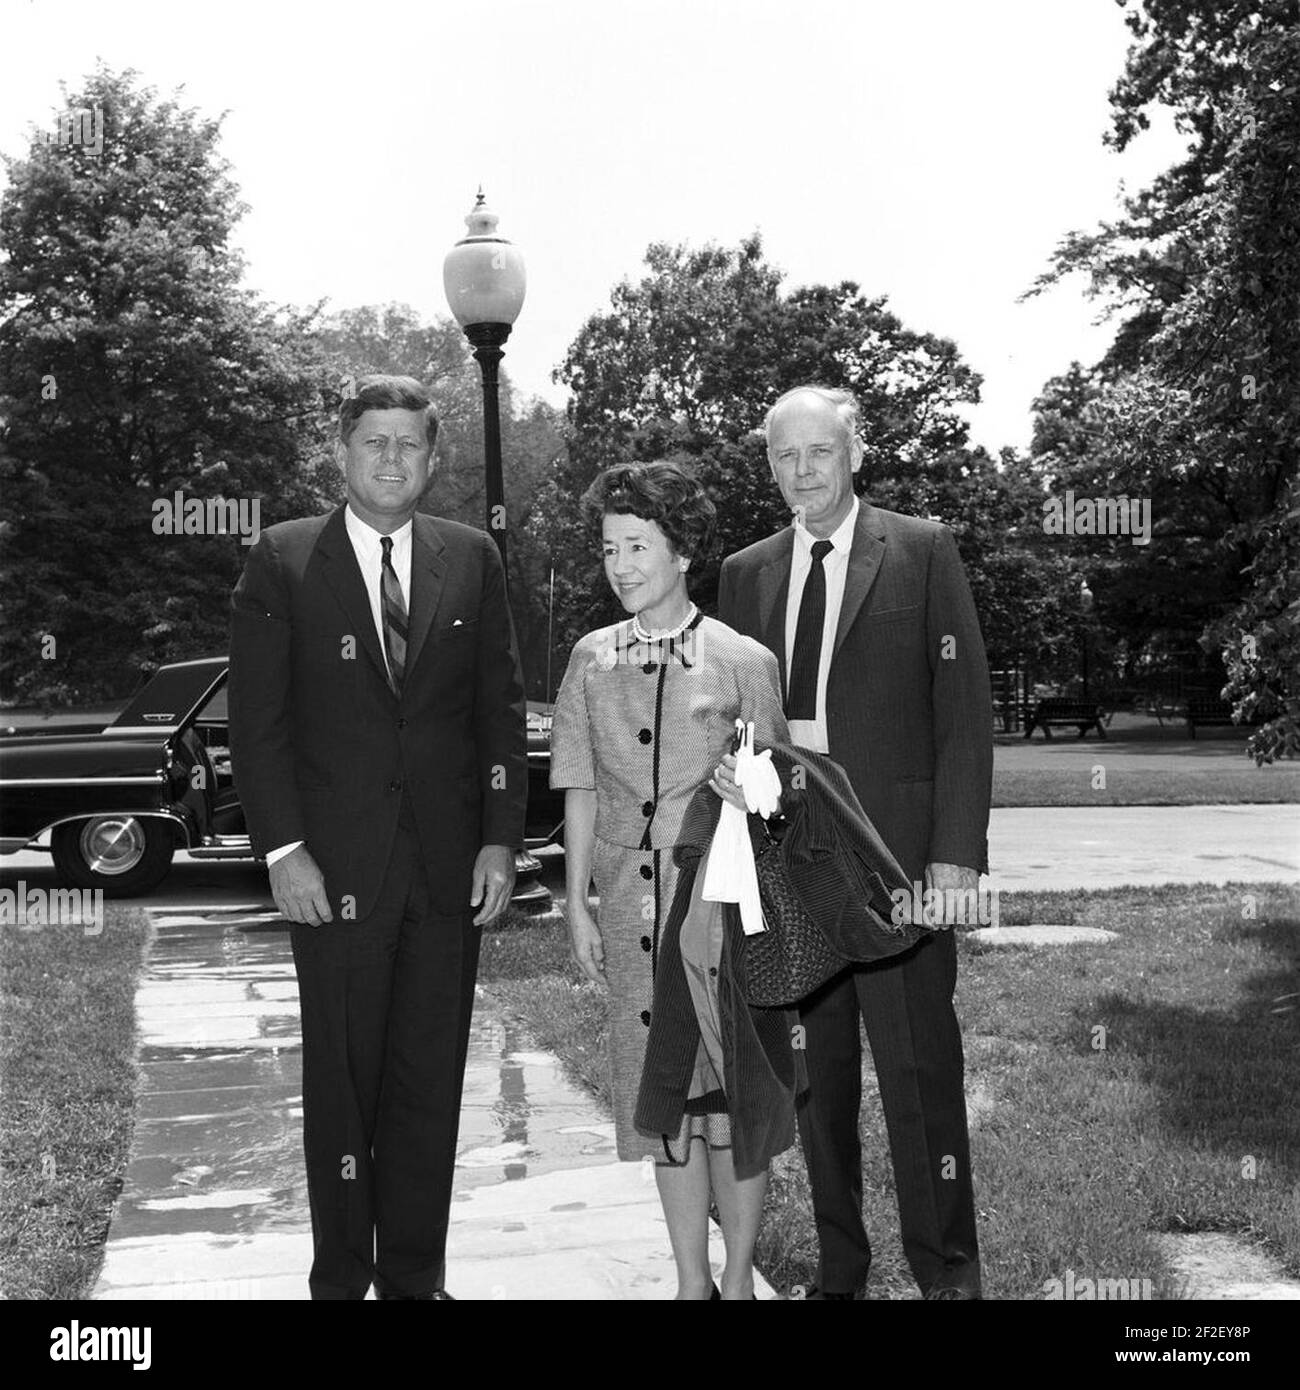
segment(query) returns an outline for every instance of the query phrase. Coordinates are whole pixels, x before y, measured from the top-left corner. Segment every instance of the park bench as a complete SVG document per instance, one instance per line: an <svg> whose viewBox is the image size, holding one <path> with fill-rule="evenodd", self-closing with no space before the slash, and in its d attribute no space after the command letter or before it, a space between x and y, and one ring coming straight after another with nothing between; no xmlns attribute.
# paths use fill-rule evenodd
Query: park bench
<svg viewBox="0 0 1300 1390"><path fill-rule="evenodd" d="M1048 741L1052 738L1051 725L1072 725L1078 728L1078 738L1084 738L1089 729L1095 727L1100 737L1105 740L1106 734L1101 721L1101 706L1097 701L1057 698L1047 698L1039 700L1027 724L1024 736L1028 740L1035 727L1041 727Z"/></svg>
<svg viewBox="0 0 1300 1390"><path fill-rule="evenodd" d="M1215 696L1189 696L1186 701L1184 716L1187 723L1189 737L1195 738L1197 728L1201 726L1230 725L1235 723L1232 714L1232 707L1227 701Z"/></svg>
<svg viewBox="0 0 1300 1390"><path fill-rule="evenodd" d="M1185 718L1185 704L1173 695L1162 692L1153 692L1148 694L1135 704L1135 708L1143 713L1156 717L1162 728L1166 719L1181 720Z"/></svg>

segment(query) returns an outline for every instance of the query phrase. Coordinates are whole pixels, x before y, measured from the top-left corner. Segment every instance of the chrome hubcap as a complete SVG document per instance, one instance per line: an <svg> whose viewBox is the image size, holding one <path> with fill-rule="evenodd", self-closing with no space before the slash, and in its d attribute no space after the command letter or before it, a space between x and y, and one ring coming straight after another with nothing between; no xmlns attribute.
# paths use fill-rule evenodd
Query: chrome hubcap
<svg viewBox="0 0 1300 1390"><path fill-rule="evenodd" d="M128 816L100 817L87 823L80 833L80 852L87 866L95 873L109 876L125 874L139 863L145 852L145 834L143 825L137 818Z"/></svg>

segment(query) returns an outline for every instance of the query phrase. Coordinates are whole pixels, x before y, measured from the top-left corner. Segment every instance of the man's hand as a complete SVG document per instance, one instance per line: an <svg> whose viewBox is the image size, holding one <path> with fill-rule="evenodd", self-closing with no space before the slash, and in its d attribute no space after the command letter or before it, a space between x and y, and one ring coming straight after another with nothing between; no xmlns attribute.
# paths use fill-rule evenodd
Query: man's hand
<svg viewBox="0 0 1300 1390"><path fill-rule="evenodd" d="M495 845L484 845L477 855L473 871L471 905L477 907L481 902L483 906L473 920L475 925L483 926L489 924L502 914L512 895L516 876L515 853L509 846Z"/></svg>
<svg viewBox="0 0 1300 1390"><path fill-rule="evenodd" d="M597 924L586 905L576 910L570 905L567 915L573 958L585 976L594 983L605 984L603 940Z"/></svg>
<svg viewBox="0 0 1300 1390"><path fill-rule="evenodd" d="M317 927L333 920L321 871L305 845L300 845L270 865L268 871L271 890L277 907L285 920Z"/></svg>
<svg viewBox="0 0 1300 1390"><path fill-rule="evenodd" d="M932 923L935 928L941 930L951 928L955 923L955 915L949 910L953 905L950 894L955 892L974 893L978 891L979 873L976 869L945 863L933 862L926 865L924 873L924 887L927 892L933 891L942 896L943 914L942 920ZM968 913L965 921L973 920Z"/></svg>

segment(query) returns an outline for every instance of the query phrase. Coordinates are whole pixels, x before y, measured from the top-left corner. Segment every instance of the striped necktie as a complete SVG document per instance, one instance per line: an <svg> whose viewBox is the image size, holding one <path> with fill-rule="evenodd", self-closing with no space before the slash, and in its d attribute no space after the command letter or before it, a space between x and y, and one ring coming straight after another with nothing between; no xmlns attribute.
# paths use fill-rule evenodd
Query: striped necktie
<svg viewBox="0 0 1300 1390"><path fill-rule="evenodd" d="M381 537L382 556L381 573L381 603L384 645L390 673L390 683L395 694L400 696L405 669L408 626L408 614L400 585L391 561L392 538L386 535Z"/></svg>

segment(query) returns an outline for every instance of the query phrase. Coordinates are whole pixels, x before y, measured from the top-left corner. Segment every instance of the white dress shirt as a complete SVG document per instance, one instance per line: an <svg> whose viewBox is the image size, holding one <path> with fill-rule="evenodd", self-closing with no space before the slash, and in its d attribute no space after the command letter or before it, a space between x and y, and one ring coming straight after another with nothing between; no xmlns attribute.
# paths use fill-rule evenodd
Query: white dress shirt
<svg viewBox="0 0 1300 1390"><path fill-rule="evenodd" d="M822 560L825 577L826 600L816 688L815 718L811 720L789 719L790 742L812 748L824 754L829 754L826 713L826 692L835 636L844 595L849 556L860 505L856 495L848 515L827 539L834 547ZM785 650L788 687L800 605L806 581L812 566L812 546L817 539L807 529L799 516L792 524L795 532L785 622Z"/></svg>
<svg viewBox="0 0 1300 1390"><path fill-rule="evenodd" d="M388 658L384 640L382 613L382 534L359 517L349 505L345 508L345 526L366 587L381 652L387 665ZM409 521L392 533L391 562L397 577L406 609L410 612L410 587L413 522ZM277 848L267 853L266 860L268 867L303 843L298 841Z"/></svg>

